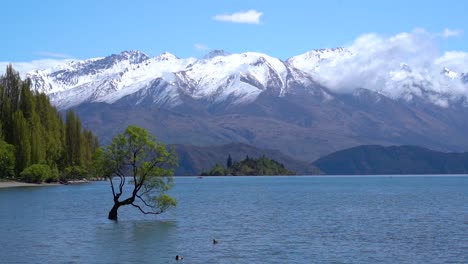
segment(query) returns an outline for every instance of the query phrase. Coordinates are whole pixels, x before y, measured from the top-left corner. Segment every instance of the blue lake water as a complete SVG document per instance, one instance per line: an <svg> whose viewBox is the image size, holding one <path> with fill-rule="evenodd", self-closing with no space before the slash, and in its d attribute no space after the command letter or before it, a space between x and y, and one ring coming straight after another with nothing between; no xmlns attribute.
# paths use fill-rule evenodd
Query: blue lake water
<svg viewBox="0 0 468 264"><path fill-rule="evenodd" d="M172 191L179 204L177 208L161 216L142 215L134 208L120 208L118 223L107 220L107 214L113 203L108 182L100 182L84 185L0 189L0 263L175 263L177 253L185 258L180 263L468 263L468 177L455 177L419 176L415 177L234 177L176 178L176 185ZM211 244L214 238L220 241L215 245Z"/></svg>

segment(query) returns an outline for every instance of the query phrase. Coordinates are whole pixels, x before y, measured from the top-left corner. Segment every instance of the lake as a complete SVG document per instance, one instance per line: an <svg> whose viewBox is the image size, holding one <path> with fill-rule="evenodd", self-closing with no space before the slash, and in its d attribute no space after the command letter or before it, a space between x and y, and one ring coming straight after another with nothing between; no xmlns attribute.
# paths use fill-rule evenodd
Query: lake
<svg viewBox="0 0 468 264"><path fill-rule="evenodd" d="M0 263L175 263L177 253L185 258L178 263L468 263L468 177L457 176L373 177L303 177L205 177L201 180L194 177L178 177L171 194L177 198L179 204L177 208L159 216L142 215L137 209L128 207L119 209L119 221L115 223L106 219L112 204L111 190L107 181L81 185L0 189ZM217 239L220 243L213 245L212 239Z"/></svg>

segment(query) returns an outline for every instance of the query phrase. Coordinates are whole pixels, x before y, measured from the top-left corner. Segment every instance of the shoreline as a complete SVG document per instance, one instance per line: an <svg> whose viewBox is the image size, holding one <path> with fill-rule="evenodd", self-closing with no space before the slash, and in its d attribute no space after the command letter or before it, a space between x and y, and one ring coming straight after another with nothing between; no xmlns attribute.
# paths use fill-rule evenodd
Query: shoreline
<svg viewBox="0 0 468 264"><path fill-rule="evenodd" d="M27 183L23 182L13 181L7 180L9 181L0 181L0 188L7 188L26 187L31 187L48 186L52 186L61 185L58 183L40 183L42 184L34 183Z"/></svg>
<svg viewBox="0 0 468 264"><path fill-rule="evenodd" d="M88 180L84 179L80 180L72 180L62 183L57 182L49 183L29 183L11 180L0 179L0 189L2 188L6 188L27 187L44 187L49 186L70 185L87 184L89 183L98 180Z"/></svg>

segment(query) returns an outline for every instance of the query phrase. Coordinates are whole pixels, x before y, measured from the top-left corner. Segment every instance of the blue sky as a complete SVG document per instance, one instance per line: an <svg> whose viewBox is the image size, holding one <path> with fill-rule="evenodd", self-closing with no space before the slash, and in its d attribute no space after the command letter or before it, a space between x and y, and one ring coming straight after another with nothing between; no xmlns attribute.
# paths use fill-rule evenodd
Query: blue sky
<svg viewBox="0 0 468 264"><path fill-rule="evenodd" d="M356 39L367 32L385 36L391 36L399 33L422 29L435 36L434 41L441 53L448 50L467 51L468 1L440 0L413 1L403 0L360 1L334 0L323 1L299 0L278 1L268 0L173 0L169 1L143 0L89 0L51 1L15 0L2 3L1 30L4 36L0 42L0 61L7 62L29 61L43 59L62 59L67 58L82 59L104 56L126 50L139 50L151 56L167 51L181 57L199 57L213 49L223 49L230 52L257 51L283 59L315 49L350 45Z"/></svg>

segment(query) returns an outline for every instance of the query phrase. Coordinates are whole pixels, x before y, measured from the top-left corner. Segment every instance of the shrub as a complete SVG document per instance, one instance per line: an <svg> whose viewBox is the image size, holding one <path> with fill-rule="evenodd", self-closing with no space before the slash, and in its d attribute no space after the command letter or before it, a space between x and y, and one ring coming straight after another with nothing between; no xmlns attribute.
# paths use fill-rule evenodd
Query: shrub
<svg viewBox="0 0 468 264"><path fill-rule="evenodd" d="M86 178L88 175L88 171L84 168L80 166L69 166L71 167L66 167L63 174L62 175L60 180L63 181L72 180L76 180Z"/></svg>
<svg viewBox="0 0 468 264"><path fill-rule="evenodd" d="M49 166L45 164L34 164L24 169L20 174L20 179L26 182L35 183L41 183L52 177L53 177L52 172Z"/></svg>
<svg viewBox="0 0 468 264"><path fill-rule="evenodd" d="M0 178L10 178L14 177L15 158L14 153L14 146L7 143L0 139Z"/></svg>
<svg viewBox="0 0 468 264"><path fill-rule="evenodd" d="M50 175L47 176L45 180L46 183L57 182L59 179L59 174L58 170L56 166L54 166L51 168L51 172Z"/></svg>

